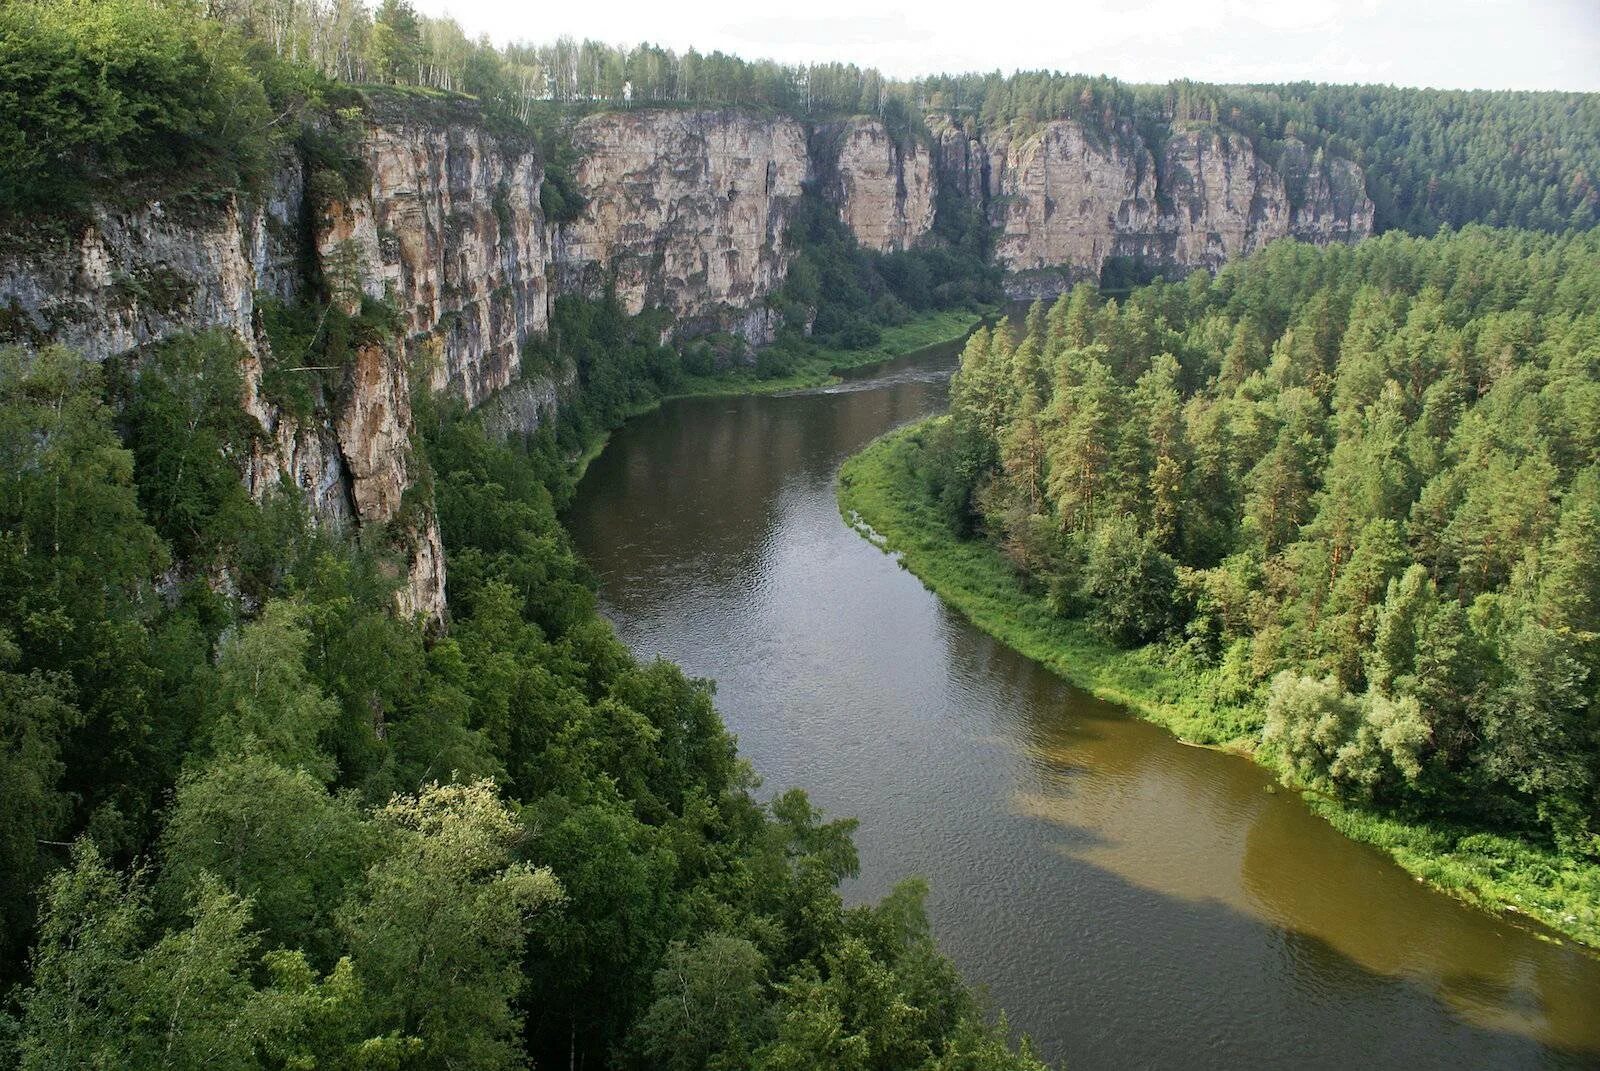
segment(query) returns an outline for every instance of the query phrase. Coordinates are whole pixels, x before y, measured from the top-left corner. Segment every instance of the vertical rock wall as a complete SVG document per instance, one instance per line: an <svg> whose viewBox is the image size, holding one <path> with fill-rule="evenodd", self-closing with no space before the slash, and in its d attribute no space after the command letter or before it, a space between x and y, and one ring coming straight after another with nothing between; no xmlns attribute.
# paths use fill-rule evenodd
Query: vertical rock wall
<svg viewBox="0 0 1600 1071"><path fill-rule="evenodd" d="M827 162L827 195L837 204L841 221L848 227L862 246L881 252L905 250L917 244L930 230L934 221L937 191L930 147L917 140L897 142L879 120L859 117L820 130L818 138L837 150Z"/></svg>
<svg viewBox="0 0 1600 1071"><path fill-rule="evenodd" d="M792 119L758 117L728 110L645 110L589 116L577 124L572 137L580 159L575 178L587 204L579 219L560 228L554 259L564 288L594 294L611 285L630 314L650 305L666 307L679 323L693 329L733 330L757 344L770 340L777 324L763 307L764 298L781 286L789 263L786 230L809 172L805 130Z"/></svg>
<svg viewBox="0 0 1600 1071"><path fill-rule="evenodd" d="M1277 168L1261 156L1246 136L1214 124L1178 123L1154 152L1127 123L1108 134L1066 118L1030 130L1005 129L981 135L943 116L929 120L937 149L937 181L981 203L997 231L996 258L1008 274L1008 290L1016 297L1053 295L1082 278L1096 279L1108 257L1132 257L1156 267L1217 269L1225 260L1254 252L1272 240L1288 236L1319 244L1359 240L1372 232L1373 211L1359 167L1350 161L1324 158L1297 141L1286 141Z"/></svg>

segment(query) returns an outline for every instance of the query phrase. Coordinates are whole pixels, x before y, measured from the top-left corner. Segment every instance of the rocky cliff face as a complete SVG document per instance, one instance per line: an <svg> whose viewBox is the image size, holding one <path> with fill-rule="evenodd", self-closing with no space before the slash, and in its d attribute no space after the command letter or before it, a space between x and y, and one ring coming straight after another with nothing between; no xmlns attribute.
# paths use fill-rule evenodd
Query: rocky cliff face
<svg viewBox="0 0 1600 1071"><path fill-rule="evenodd" d="M408 361L400 346L361 345L311 419L299 419L275 406L262 392L263 367L274 356L257 309L262 296L294 301L304 286L303 259L320 251L307 235L304 172L298 160L287 160L260 205L234 201L218 209L178 215L157 204L124 211L101 210L73 241L10 250L0 258L0 301L8 310L4 325L8 340L35 347L57 342L99 361L187 332L222 331L240 340L243 405L260 426L243 478L258 497L287 480L302 491L320 521L339 528L395 524L411 474L411 418ZM398 597L399 610L438 622L444 615L443 556L432 511L422 508L395 533L405 552L406 576ZM361 208L337 210L350 218L371 217L365 201Z"/></svg>
<svg viewBox="0 0 1600 1071"><path fill-rule="evenodd" d="M1310 242L1353 241L1371 233L1373 212L1359 167L1347 160L1325 160L1295 140L1287 143L1278 169L1262 158L1245 136L1211 124L1179 124L1154 152L1127 124L1107 135L1071 120L1056 120L1024 135L1005 130L981 137L944 118L930 122L938 147L938 180L981 202L998 231L996 257L1009 274L1008 289L1017 297L1052 295L1081 278L1097 278L1107 257L1133 257L1155 266L1215 269L1228 259L1253 252L1274 239L1291 235Z"/></svg>
<svg viewBox="0 0 1600 1071"><path fill-rule="evenodd" d="M984 134L935 117L933 147L897 144L878 120L860 117L808 132L796 121L723 110L643 111L589 116L575 126L576 182L587 203L578 220L552 226L539 208L543 169L536 153L487 132L466 104L443 104L423 115L389 114L369 119L358 147L366 175L354 189L289 158L258 202L185 210L162 204L102 211L70 241L0 249L0 341L36 347L58 341L98 361L183 333L221 329L241 341L244 405L262 428L244 478L259 495L289 478L329 525L387 526L406 553L400 610L437 621L444 613L444 558L429 505L401 509L413 479L411 376L420 367L432 389L457 393L505 434L527 431L551 417L576 385L570 367L529 378L520 372L522 346L546 327L555 290L597 293L611 285L629 311L665 306L679 331L729 330L756 344L770 340L777 325L766 299L785 279L791 254L786 233L806 181L814 176L862 245L898 251L926 239L941 185L982 205L998 229L997 255L1017 295L1050 293L1098 272L1108 256L1210 268L1285 234L1316 242L1353 240L1371 232L1372 209L1359 168L1289 141L1272 167L1241 136L1210 126L1181 127L1153 151L1128 127L1108 137L1065 119L1026 134ZM305 300L312 277L349 310L365 295L390 301L402 321L397 344L357 346L306 420L280 410L262 392L263 368L278 359L261 324L260 299Z"/></svg>
<svg viewBox="0 0 1600 1071"><path fill-rule="evenodd" d="M425 116L388 115L368 122L358 148L367 178L353 188L288 158L262 202L178 214L162 204L100 212L74 241L0 253L0 339L35 347L58 342L99 361L184 333L222 329L242 341L243 404L262 428L244 477L257 495L290 479L324 522L340 527L398 524L407 573L398 608L437 621L444 614L444 562L430 509L400 510L413 477L410 370L425 368L431 389L455 392L474 407L495 400L486 419L506 434L530 430L551 417L575 384L570 368L532 381L519 376L522 345L547 327L553 277L575 288L598 289L611 280L630 311L659 303L688 328L732 330L757 343L769 340L776 325L764 299L782 282L789 260L784 234L809 169L804 130L796 122L721 111L638 113L591 117L578 125L579 183L589 205L581 219L562 228L547 226L540 205L542 163L528 147L500 142L465 112L442 115L437 108ZM306 296L308 260L336 302L353 312L363 295L389 300L402 320L399 346L359 345L310 420L299 420L278 409L262 392L263 368L276 357L258 315L262 295L290 302Z"/></svg>
<svg viewBox="0 0 1600 1071"><path fill-rule="evenodd" d="M837 149L828 169L827 195L838 207L840 217L862 246L881 252L899 251L912 247L927 234L934 222L937 189L930 149L920 142L897 143L879 120L858 117L819 131L818 139Z"/></svg>
<svg viewBox="0 0 1600 1071"><path fill-rule="evenodd" d="M1373 233L1374 205L1366 193L1364 173L1355 163L1344 159L1324 157L1321 152L1312 152L1301 140L1289 139L1285 144L1279 166L1293 203L1290 220L1290 233L1299 240L1316 243L1356 241Z"/></svg>
<svg viewBox="0 0 1600 1071"><path fill-rule="evenodd" d="M325 273L353 272L361 289L375 298L390 294L404 322L408 354L431 357L431 387L452 390L474 405L510 383L518 371L521 342L547 327L549 247L539 197L544 168L528 148L503 145L478 126L466 122L392 121L370 125L362 146L371 185L327 207L317 222L316 244Z"/></svg>
<svg viewBox="0 0 1600 1071"><path fill-rule="evenodd" d="M1058 122L1045 125L1038 133L1020 138L1003 133L984 142L989 213L1000 232L996 242L996 257L1009 273L1058 272L1074 278L1095 270L1106 258L1117 254L1123 236L1153 231L1157 214L1156 169L1149 153L1129 130L1110 140L1093 137L1076 123Z"/></svg>
<svg viewBox="0 0 1600 1071"><path fill-rule="evenodd" d="M790 260L785 231L809 172L805 132L798 122L785 118L762 118L729 111L691 110L646 111L591 116L578 123L572 139L581 159L574 177L588 204L579 219L559 229L555 257L564 287L592 293L610 284L630 314L650 305L665 307L686 328L731 330L758 344L770 340L776 324L761 302L782 284Z"/></svg>

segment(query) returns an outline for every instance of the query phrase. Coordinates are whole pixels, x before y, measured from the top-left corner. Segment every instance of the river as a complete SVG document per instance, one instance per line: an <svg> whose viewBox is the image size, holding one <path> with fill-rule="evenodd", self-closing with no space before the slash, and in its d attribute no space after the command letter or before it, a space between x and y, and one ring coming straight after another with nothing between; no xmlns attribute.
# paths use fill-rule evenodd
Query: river
<svg viewBox="0 0 1600 1071"><path fill-rule="evenodd" d="M1374 850L1341 837L1246 759L1194 747L1081 692L979 632L839 518L833 492L838 464L885 430L943 409L956 347L936 347L829 388L780 396L676 401L621 428L585 476L567 521L579 550L601 580L601 609L639 657L662 656L718 683L717 704L770 791L801 785L831 814L858 816L861 875L844 889L852 902L877 897L907 874L927 877L935 934L968 981L984 990L1047 1059L1077 1069L1151 1067L1600 1067L1600 958L1427 889Z"/></svg>

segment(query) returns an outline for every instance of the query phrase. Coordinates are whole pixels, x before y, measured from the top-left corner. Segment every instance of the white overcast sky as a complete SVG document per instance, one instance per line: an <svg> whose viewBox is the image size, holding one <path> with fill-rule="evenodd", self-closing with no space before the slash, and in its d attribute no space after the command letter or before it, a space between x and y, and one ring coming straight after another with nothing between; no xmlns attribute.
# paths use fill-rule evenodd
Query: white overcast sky
<svg viewBox="0 0 1600 1071"><path fill-rule="evenodd" d="M757 0L587 0L537 4L528 0L415 0L419 11L452 15L474 36L485 32L499 44L518 39L541 44L562 35L633 45L645 40L682 51L690 46L794 63L823 60L852 61L900 77L941 71L1050 69L1112 75L1127 81L1162 82L1179 77L1218 82L1297 81L1363 82L1455 88L1600 90L1600 0L1059 0L1053 3L997 3L984 0L789 0L780 3Z"/></svg>

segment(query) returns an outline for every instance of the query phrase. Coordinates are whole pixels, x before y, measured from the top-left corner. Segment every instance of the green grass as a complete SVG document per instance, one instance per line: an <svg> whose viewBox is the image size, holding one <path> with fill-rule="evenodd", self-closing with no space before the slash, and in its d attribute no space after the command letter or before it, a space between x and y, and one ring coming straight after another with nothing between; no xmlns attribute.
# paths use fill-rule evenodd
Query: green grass
<svg viewBox="0 0 1600 1071"><path fill-rule="evenodd" d="M979 628L1076 685L1164 727L1185 741L1240 752L1273 769L1271 756L1255 749L1261 717L1255 707L1219 701L1226 692L1216 672L1177 665L1160 646L1125 651L1104 641L1085 623L1057 617L1041 596L1028 590L1002 555L986 541L962 541L949 532L926 495L915 466L928 421L890 432L844 463L838 480L838 502L843 516ZM1344 834L1387 851L1406 871L1453 895L1491 910L1521 913L1582 944L1600 948L1600 865L1509 836L1435 822L1415 821L1306 793L1308 806Z"/></svg>
<svg viewBox="0 0 1600 1071"><path fill-rule="evenodd" d="M750 370L738 369L707 376L688 376L664 396L627 411L624 421L652 411L666 402L683 398L771 394L828 385L838 381L837 373L891 360L937 344L963 339L986 316L995 313L994 309L973 310L937 310L897 326L884 328L878 345L855 350L819 349L817 355L800 363L795 370L781 377L759 378ZM594 437L574 460L574 481L581 480L589 465L602 453L611 436L609 430Z"/></svg>
<svg viewBox="0 0 1600 1071"><path fill-rule="evenodd" d="M959 309L937 311L917 317L905 324L883 329L880 342L874 346L855 350L820 349L815 364L831 373L889 360L929 346L962 338L973 329L984 316L994 314L998 309L989 309L978 312Z"/></svg>

